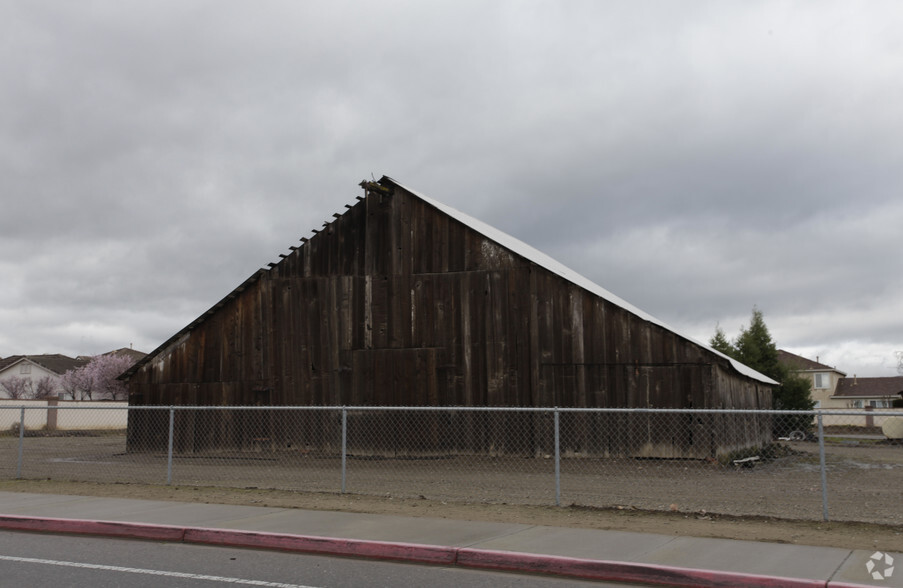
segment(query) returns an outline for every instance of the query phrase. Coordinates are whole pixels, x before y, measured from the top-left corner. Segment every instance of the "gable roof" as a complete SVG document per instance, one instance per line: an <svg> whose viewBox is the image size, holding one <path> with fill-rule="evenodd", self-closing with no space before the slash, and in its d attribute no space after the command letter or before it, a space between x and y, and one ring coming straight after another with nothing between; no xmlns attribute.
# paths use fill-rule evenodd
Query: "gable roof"
<svg viewBox="0 0 903 588"><path fill-rule="evenodd" d="M10 356L0 361L0 372L5 370L21 362L30 362L58 375L62 375L67 371L86 365L87 361L79 358L73 358L60 354L47 354L43 355L18 355Z"/></svg>
<svg viewBox="0 0 903 588"><path fill-rule="evenodd" d="M385 175L379 183L389 182L405 190L481 234L531 262L616 305L646 321L661 327L728 360L734 369L746 376L771 385L779 385L779 383L751 368L677 330L629 303L543 253L515 238L487 224L411 189Z"/></svg>
<svg viewBox="0 0 903 588"><path fill-rule="evenodd" d="M839 370L835 367L829 366L789 352L779 349L778 352L778 361L795 371L833 371L844 376L847 374Z"/></svg>
<svg viewBox="0 0 903 588"><path fill-rule="evenodd" d="M406 191L412 195L519 256L555 274L593 294L635 315L641 319L665 329L727 360L736 371L745 376L769 385L779 385L779 383L751 368L678 331L601 287L543 253L515 238L487 224L405 186L391 177L383 176L377 184L365 181L360 185L380 187L390 184ZM134 365L119 378L126 379L151 360L174 342L180 339L226 303L235 297L268 270L261 268L215 305Z"/></svg>
<svg viewBox="0 0 903 588"><path fill-rule="evenodd" d="M892 376L890 377L864 377L842 378L839 382L835 394L831 397L878 397L882 398L899 396L903 391L903 376Z"/></svg>

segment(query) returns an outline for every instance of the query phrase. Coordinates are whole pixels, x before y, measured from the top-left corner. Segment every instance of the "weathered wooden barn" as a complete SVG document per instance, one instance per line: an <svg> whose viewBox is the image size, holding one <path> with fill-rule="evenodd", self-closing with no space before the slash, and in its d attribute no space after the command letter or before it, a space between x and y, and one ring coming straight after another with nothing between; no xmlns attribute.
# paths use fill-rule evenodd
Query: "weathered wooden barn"
<svg viewBox="0 0 903 588"><path fill-rule="evenodd" d="M771 408L772 380L679 333L524 243L385 177L378 182L363 182L364 195L267 268L258 271L210 309L127 371L130 403L136 406L379 406ZM664 431L665 439L644 438L625 451L701 457L726 448L760 444L771 434L767 423L741 435L715 441L711 426L704 433L691 427L678 435ZM216 442L241 444L248 435L208 421L176 444L184 450L199 450L214 442L197 431L217 429ZM145 421L151 413L132 413L128 440L131 448L160 445L159 427ZM272 430L264 435L291 443L292 432ZM594 443L579 439L573 442L585 451ZM181 418L216 419L210 414Z"/></svg>

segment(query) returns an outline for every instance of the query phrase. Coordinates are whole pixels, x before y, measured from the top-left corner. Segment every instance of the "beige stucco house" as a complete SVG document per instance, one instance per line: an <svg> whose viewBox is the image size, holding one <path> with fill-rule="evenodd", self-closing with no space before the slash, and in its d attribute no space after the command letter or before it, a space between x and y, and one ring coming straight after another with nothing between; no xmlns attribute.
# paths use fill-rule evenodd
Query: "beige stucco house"
<svg viewBox="0 0 903 588"><path fill-rule="evenodd" d="M835 398L836 392L841 381L846 377L846 373L834 367L820 363L817 358L813 360L782 350L778 350L779 362L785 365L792 371L811 380L811 396L815 403L815 409L849 408L844 400Z"/></svg>
<svg viewBox="0 0 903 588"><path fill-rule="evenodd" d="M892 407L893 401L903 396L903 376L877 377L847 377L846 373L835 368L779 349L779 361L797 373L812 380L812 399L816 401L815 409L843 411L860 410L877 410L882 412L885 416L868 416L844 414L832 415L826 419L825 425L881 426ZM894 408L893 412L901 410Z"/></svg>

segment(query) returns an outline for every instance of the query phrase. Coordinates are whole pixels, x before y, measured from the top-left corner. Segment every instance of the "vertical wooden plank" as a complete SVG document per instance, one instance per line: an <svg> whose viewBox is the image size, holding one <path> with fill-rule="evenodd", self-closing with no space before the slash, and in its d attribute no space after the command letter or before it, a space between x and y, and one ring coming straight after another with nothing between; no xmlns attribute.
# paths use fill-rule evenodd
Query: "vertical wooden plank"
<svg viewBox="0 0 903 588"><path fill-rule="evenodd" d="M553 366L560 361L561 337L559 318L556 314L558 307L558 292L555 287L555 281L545 270L541 270L537 284L537 296L539 300L539 355L541 366ZM555 406L558 401L558 383L556 379L556 372L552 369L543 369L540 373L543 380L540 384L540 406L547 407Z"/></svg>
<svg viewBox="0 0 903 588"><path fill-rule="evenodd" d="M396 276L401 274L403 265L402 261L403 255L402 248L403 238L403 223L402 219L404 204L403 205L404 198L393 198L387 199L386 204L388 210L387 219L388 228L386 236L387 260L387 265L385 273L390 276Z"/></svg>
<svg viewBox="0 0 903 588"><path fill-rule="evenodd" d="M326 336L323 342L324 348L327 352L328 365L324 367L324 377L328 378L327 404L334 406L342 405L341 397L340 380L341 369L340 352L343 332L342 281L336 277L332 277L324 281L328 294L329 302L328 311L325 315L327 322L325 331Z"/></svg>
<svg viewBox="0 0 903 588"><path fill-rule="evenodd" d="M444 273L449 272L451 267L450 260L450 256L449 227L450 221L448 217L444 215L439 215L433 212L432 217L436 225L434 230L435 236L435 251L433 257L433 263L430 271L438 273Z"/></svg>
<svg viewBox="0 0 903 588"><path fill-rule="evenodd" d="M396 244L398 259L398 264L395 269L396 275L409 276L414 272L413 267L414 251L418 246L418 242L415 238L413 232L412 208L414 199L402 197L397 197L392 199L399 211L397 232L398 238Z"/></svg>
<svg viewBox="0 0 903 588"><path fill-rule="evenodd" d="M472 325L471 316L472 294L469 284L468 276L462 274L458 286L460 306L459 311L459 325L461 345L461 369L463 384L463 406L474 406L475 399L474 380L474 353L471 329Z"/></svg>
<svg viewBox="0 0 903 588"><path fill-rule="evenodd" d="M540 395L540 366L542 358L540 348L540 318L541 306L539 296L539 283L538 272L531 268L529 274L531 298L529 332L530 342L529 340L530 390L529 406L537 407L542 406L542 399Z"/></svg>
<svg viewBox="0 0 903 588"><path fill-rule="evenodd" d="M388 277L384 275L373 276L371 283L371 339L373 348L379 349L388 347L389 336L388 333L389 328L388 297Z"/></svg>
<svg viewBox="0 0 903 588"><path fill-rule="evenodd" d="M366 356L363 350L355 350L351 352L351 366L352 370L351 375L352 381L351 392L347 403L352 406L365 406L368 402L367 384L371 381L366 370Z"/></svg>

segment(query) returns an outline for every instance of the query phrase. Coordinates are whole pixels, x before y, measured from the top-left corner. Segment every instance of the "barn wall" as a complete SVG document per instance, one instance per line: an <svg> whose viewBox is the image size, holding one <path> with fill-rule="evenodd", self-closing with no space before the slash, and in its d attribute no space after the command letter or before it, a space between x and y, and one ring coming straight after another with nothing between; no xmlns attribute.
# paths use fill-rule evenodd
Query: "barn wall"
<svg viewBox="0 0 903 588"><path fill-rule="evenodd" d="M397 186L392 196L374 190L273 267L261 274L139 369L129 381L133 404L157 405L470 406L551 407L770 408L768 392L732 370L726 360L579 287L504 248ZM699 453L699 441L654 433L630 443L650 454ZM610 434L603 439L586 423L574 427L566 442L574 448L613 447ZM602 423L611 432L617 424Z"/></svg>

